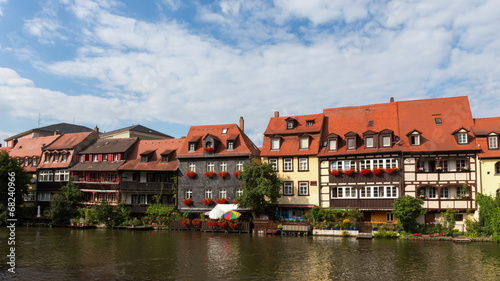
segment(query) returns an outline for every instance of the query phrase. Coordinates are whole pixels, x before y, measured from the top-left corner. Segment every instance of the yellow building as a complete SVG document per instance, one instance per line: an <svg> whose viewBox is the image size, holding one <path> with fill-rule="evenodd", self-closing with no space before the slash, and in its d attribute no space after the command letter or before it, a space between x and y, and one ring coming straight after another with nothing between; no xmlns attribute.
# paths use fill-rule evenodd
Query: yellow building
<svg viewBox="0 0 500 281"><path fill-rule="evenodd" d="M492 118L476 118L475 123L474 132L478 143L482 150L478 155L479 165L479 171L478 173L480 184L479 192L485 195L500 196L500 153L499 146L500 124L500 117L496 117Z"/></svg>
<svg viewBox="0 0 500 281"><path fill-rule="evenodd" d="M136 137L143 140L169 139L172 139L173 137L154 130L148 128L141 125L136 125L120 129L105 133L101 134L100 138L108 139L125 138L132 138Z"/></svg>

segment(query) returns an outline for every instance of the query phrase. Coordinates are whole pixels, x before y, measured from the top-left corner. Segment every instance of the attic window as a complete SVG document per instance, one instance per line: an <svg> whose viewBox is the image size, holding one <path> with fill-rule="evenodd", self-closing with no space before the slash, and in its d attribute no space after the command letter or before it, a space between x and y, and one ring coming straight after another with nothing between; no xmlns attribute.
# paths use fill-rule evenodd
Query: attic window
<svg viewBox="0 0 500 281"><path fill-rule="evenodd" d="M488 136L488 148L491 150L496 149L494 150L498 149L498 136L496 135L490 135L492 136Z"/></svg>
<svg viewBox="0 0 500 281"><path fill-rule="evenodd" d="M373 137L366 137L365 140L365 147L368 148L373 148L374 146Z"/></svg>
<svg viewBox="0 0 500 281"><path fill-rule="evenodd" d="M45 158L44 162L47 163L50 161L50 154L48 153L45 154Z"/></svg>
<svg viewBox="0 0 500 281"><path fill-rule="evenodd" d="M141 158L141 163L147 163L148 162L148 158L150 158L146 155L142 155Z"/></svg>
<svg viewBox="0 0 500 281"><path fill-rule="evenodd" d="M234 148L234 141L228 141L227 144L227 149L228 151L232 151Z"/></svg>
<svg viewBox="0 0 500 281"><path fill-rule="evenodd" d="M369 120L368 123L368 127L372 127L373 125L373 120Z"/></svg>
<svg viewBox="0 0 500 281"><path fill-rule="evenodd" d="M420 146L420 134L414 134L409 136L410 141L410 145L413 146Z"/></svg>
<svg viewBox="0 0 500 281"><path fill-rule="evenodd" d="M347 149L352 150L356 149L355 140L355 138L348 138L347 141Z"/></svg>
<svg viewBox="0 0 500 281"><path fill-rule="evenodd" d="M306 126L313 126L314 122L315 121L309 120L311 121L306 121Z"/></svg>
<svg viewBox="0 0 500 281"><path fill-rule="evenodd" d="M458 140L458 144L467 144L468 142L468 137L467 133L459 133L457 134Z"/></svg>
<svg viewBox="0 0 500 281"><path fill-rule="evenodd" d="M196 149L196 143L194 142L190 142L189 145L189 152L194 152Z"/></svg>
<svg viewBox="0 0 500 281"><path fill-rule="evenodd" d="M168 161L168 155L162 155L161 158L161 163L167 163Z"/></svg>
<svg viewBox="0 0 500 281"><path fill-rule="evenodd" d="M274 138L272 139L271 140L271 150L279 150L280 148L280 139L278 138Z"/></svg>
<svg viewBox="0 0 500 281"><path fill-rule="evenodd" d="M300 137L299 142L299 149L309 149L309 136L302 136L304 137Z"/></svg>
<svg viewBox="0 0 500 281"><path fill-rule="evenodd" d="M25 157L24 164L25 167L29 165L29 160L30 159L26 158Z"/></svg>
<svg viewBox="0 0 500 281"><path fill-rule="evenodd" d="M289 121L291 122L287 122L287 129L293 129L293 126L294 128L293 122Z"/></svg>
<svg viewBox="0 0 500 281"><path fill-rule="evenodd" d="M33 157L32 162L32 166L35 167L37 166L37 158L35 157Z"/></svg>
<svg viewBox="0 0 500 281"><path fill-rule="evenodd" d="M226 128L225 127L222 131L223 136L224 135L227 134L228 129Z"/></svg>
<svg viewBox="0 0 500 281"><path fill-rule="evenodd" d="M386 147L390 147L391 145L391 137L389 136L383 136L382 141L383 139L383 146Z"/></svg>

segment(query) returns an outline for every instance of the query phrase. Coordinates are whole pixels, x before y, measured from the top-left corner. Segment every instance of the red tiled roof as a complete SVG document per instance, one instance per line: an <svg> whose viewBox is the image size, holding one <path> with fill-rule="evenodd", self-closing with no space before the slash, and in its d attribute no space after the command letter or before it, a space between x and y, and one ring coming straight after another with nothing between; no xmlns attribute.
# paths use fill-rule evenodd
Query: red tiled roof
<svg viewBox="0 0 500 281"><path fill-rule="evenodd" d="M60 161L56 163L52 162L53 161L51 157L51 161L47 163L43 162L45 161L45 155L42 155L42 158L39 160L41 160L38 166L38 169L53 168L66 168L70 166L72 158L73 158L74 152L73 150L69 150L67 151L68 153L67 160L66 162L62 162Z"/></svg>
<svg viewBox="0 0 500 281"><path fill-rule="evenodd" d="M54 135L52 136L41 137L31 138L23 138L19 140L14 148L10 149L9 154L12 157L16 157L21 158L21 164L23 164L23 158L28 157L28 158L37 157L39 163L42 153L42 148L47 145L49 145L62 135ZM30 172L34 172L38 167L32 167L31 158L28 166L23 166L26 171Z"/></svg>
<svg viewBox="0 0 500 281"><path fill-rule="evenodd" d="M64 134L60 136L57 140L47 147L46 146L45 150L51 150L68 149L72 149L86 139L89 135L93 133L94 132L86 132L84 133L80 133Z"/></svg>
<svg viewBox="0 0 500 281"><path fill-rule="evenodd" d="M315 155L319 152L320 144L321 130L323 126L323 122L324 118L323 114L315 114L313 115L308 115L284 117L272 117L264 134L264 139L261 151L261 156L271 157L276 156L311 155ZM302 136L309 136L309 149L300 149L299 142L299 138ZM275 150L271 150L271 138L281 138L279 151ZM292 129L287 129L287 121L294 121L296 126ZM311 126L306 126L308 120L313 122Z"/></svg>
<svg viewBox="0 0 500 281"><path fill-rule="evenodd" d="M393 132L394 136L399 136L398 108L396 103L386 103L384 104L379 104L360 106L324 109L325 121L323 136L323 141L327 140L328 135L335 134L339 136L338 147L337 151L330 151L327 146L321 149L319 156L325 156L341 154L353 154L372 153L394 151L398 151L399 147L394 145L390 148L364 148L363 133L367 133L374 132L379 133L385 130L389 130ZM354 150L346 150L345 137L348 133L353 133L357 134L357 148Z"/></svg>
<svg viewBox="0 0 500 281"><path fill-rule="evenodd" d="M100 154L117 153L121 153L126 152L129 148L135 144L138 138L125 138L121 139L98 139L95 143L79 153L80 154Z"/></svg>
<svg viewBox="0 0 500 281"><path fill-rule="evenodd" d="M178 151L178 155L177 158L203 157L204 153L202 140L208 135L210 135L221 142L214 153L216 156L237 156L252 155L259 156L260 152L250 139L246 135L236 124L227 124L225 125L216 125L194 126L191 127L187 135L186 140ZM228 151L226 148L228 138L234 139L236 135L241 136L236 139L233 151ZM198 141L197 146L197 150L193 152L188 152L189 144L190 141ZM223 129L227 129L226 134L222 134Z"/></svg>
<svg viewBox="0 0 500 281"><path fill-rule="evenodd" d="M134 149L126 163L119 168L119 170L149 171L176 171L178 168L178 163L175 151L179 149L186 139L162 139L160 140L139 140L135 146ZM147 153L145 152L152 153L151 157L147 163L141 163L141 154ZM167 163L161 163L161 155L165 153L172 153L169 157Z"/></svg>
<svg viewBox="0 0 500 281"><path fill-rule="evenodd" d="M487 138L485 137L479 137L478 136L477 141L480 146L480 147L482 150L478 155L479 158L500 158L500 150L496 149L497 150L490 150L488 149L488 145Z"/></svg>
<svg viewBox="0 0 500 281"><path fill-rule="evenodd" d="M500 117L494 117L490 118L474 118L475 124L473 128L473 132L478 136L485 136L493 132L499 135L500 135Z"/></svg>
<svg viewBox="0 0 500 281"><path fill-rule="evenodd" d="M458 144L453 133L463 128L470 132L474 124L467 96L457 97L432 99L407 101L396 102L399 115L400 133L405 135L415 130L422 132L420 146L410 146L408 137L402 137L401 149L405 151L440 151L477 150L478 146L473 134L469 133L468 139L469 143L464 145ZM437 126L434 118L441 118L442 124Z"/></svg>

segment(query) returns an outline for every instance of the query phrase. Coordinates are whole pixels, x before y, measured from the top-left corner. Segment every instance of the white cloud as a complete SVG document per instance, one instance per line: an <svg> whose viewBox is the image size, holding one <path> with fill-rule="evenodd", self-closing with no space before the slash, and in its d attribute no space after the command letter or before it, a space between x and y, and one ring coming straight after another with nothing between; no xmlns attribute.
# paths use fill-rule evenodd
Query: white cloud
<svg viewBox="0 0 500 281"><path fill-rule="evenodd" d="M7 0L0 0L0 16L3 16L3 12L2 9L3 11L3 6L9 1Z"/></svg>

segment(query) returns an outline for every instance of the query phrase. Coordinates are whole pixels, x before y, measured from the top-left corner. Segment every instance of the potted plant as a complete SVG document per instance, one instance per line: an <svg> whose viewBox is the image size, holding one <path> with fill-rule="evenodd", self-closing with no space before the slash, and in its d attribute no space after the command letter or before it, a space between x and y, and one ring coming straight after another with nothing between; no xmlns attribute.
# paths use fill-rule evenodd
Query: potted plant
<svg viewBox="0 0 500 281"><path fill-rule="evenodd" d="M213 202L214 201L210 198L206 198L202 200L202 204L204 205L208 205L207 206L212 204Z"/></svg>
<svg viewBox="0 0 500 281"><path fill-rule="evenodd" d="M355 173L355 169L352 169L344 171L344 175L345 174L349 176L353 175Z"/></svg>
<svg viewBox="0 0 500 281"><path fill-rule="evenodd" d="M227 220L223 219L222 219L217 222L217 226L221 227L222 228L226 227L227 223Z"/></svg>
<svg viewBox="0 0 500 281"><path fill-rule="evenodd" d="M182 225L187 226L189 226L191 224L191 220L190 222L189 218L185 218L181 220Z"/></svg>
<svg viewBox="0 0 500 281"><path fill-rule="evenodd" d="M214 152L214 148L212 147L205 147L204 150L206 153L213 153Z"/></svg>
<svg viewBox="0 0 500 281"><path fill-rule="evenodd" d="M382 168L374 168L372 171L374 175L379 175L385 170Z"/></svg>
<svg viewBox="0 0 500 281"><path fill-rule="evenodd" d="M196 172L192 171L188 171L186 174L186 177L193 178L197 175Z"/></svg>
<svg viewBox="0 0 500 281"><path fill-rule="evenodd" d="M369 175L371 171L369 170L371 169L361 169L359 173L366 176L367 175Z"/></svg>
<svg viewBox="0 0 500 281"><path fill-rule="evenodd" d="M226 198L222 197L217 199L216 198L216 203L221 204L226 204L227 201Z"/></svg>
<svg viewBox="0 0 500 281"><path fill-rule="evenodd" d="M340 170L332 170L330 173L334 176L339 176L341 172Z"/></svg>
<svg viewBox="0 0 500 281"><path fill-rule="evenodd" d="M207 171L206 173L205 171L205 176L209 178L211 178L216 174L212 171Z"/></svg>
<svg viewBox="0 0 500 281"><path fill-rule="evenodd" d="M183 200L183 204L186 206L190 206L193 202L193 199L191 198L187 198Z"/></svg>
<svg viewBox="0 0 500 281"><path fill-rule="evenodd" d="M211 227L215 227L217 225L217 221L213 219L209 219L207 222L207 226Z"/></svg>
<svg viewBox="0 0 500 281"><path fill-rule="evenodd" d="M196 218L192 220L191 223L192 225L196 227L200 227L201 223L201 220L198 218Z"/></svg>
<svg viewBox="0 0 500 281"><path fill-rule="evenodd" d="M240 174L241 174L241 170L236 170L233 174L234 177L239 178Z"/></svg>
<svg viewBox="0 0 500 281"><path fill-rule="evenodd" d="M219 177L223 179L227 177L228 174L227 171L219 171L218 174Z"/></svg>

